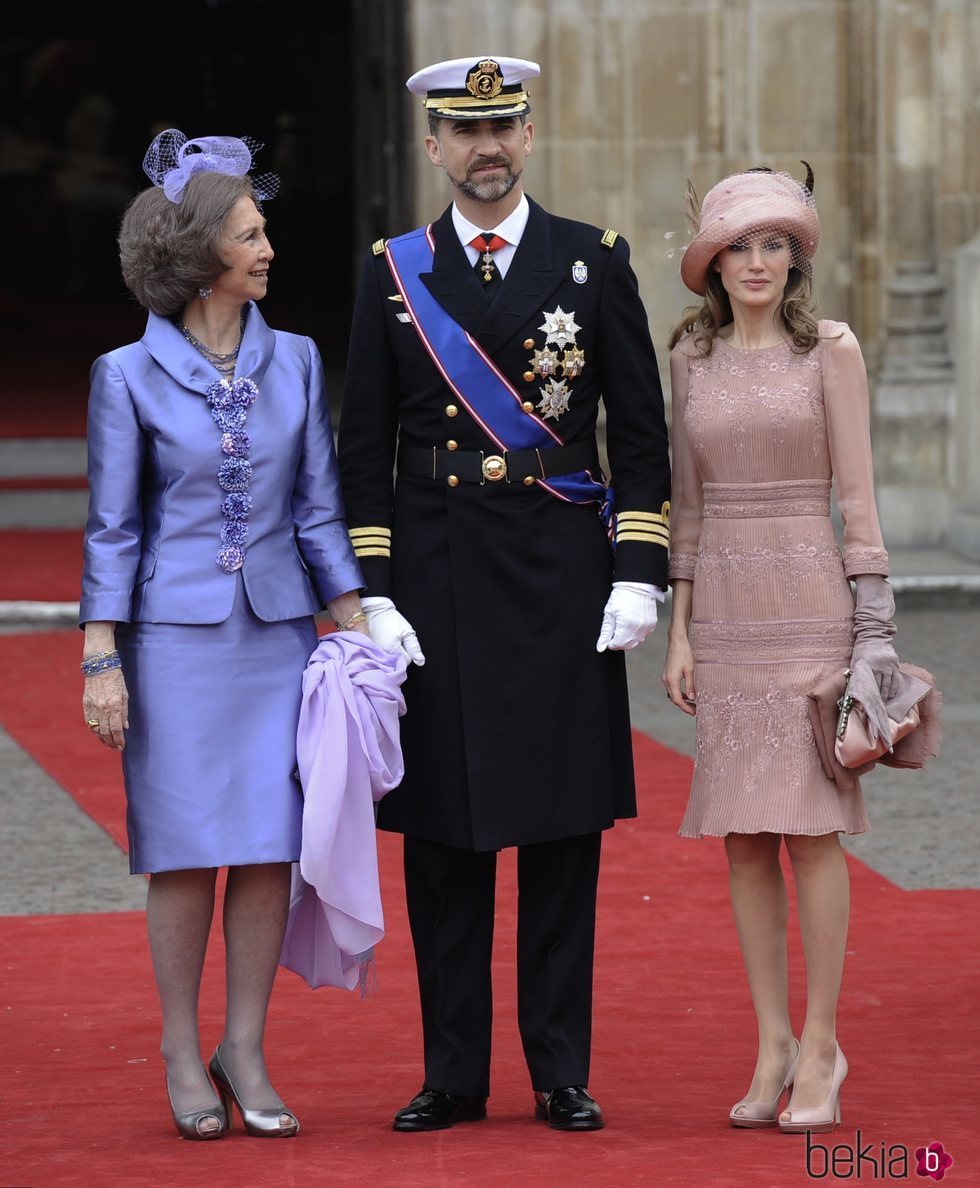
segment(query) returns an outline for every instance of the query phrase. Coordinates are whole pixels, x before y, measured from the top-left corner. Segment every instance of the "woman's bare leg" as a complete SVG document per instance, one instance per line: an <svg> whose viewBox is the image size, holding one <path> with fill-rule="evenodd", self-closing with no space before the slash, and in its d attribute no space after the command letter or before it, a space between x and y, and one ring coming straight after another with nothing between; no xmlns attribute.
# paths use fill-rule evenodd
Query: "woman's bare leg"
<svg viewBox="0 0 980 1188"><path fill-rule="evenodd" d="M795 1051L788 1004L787 942L788 900L780 860L781 835L762 832L758 834L730 834L724 839L729 865L731 902L758 1027L758 1056L753 1078L744 1101L766 1101L776 1097Z"/></svg>
<svg viewBox="0 0 980 1188"><path fill-rule="evenodd" d="M836 1052L836 1019L846 946L850 901L848 869L837 833L814 837L787 836L786 841L796 883L798 908L807 979L807 1002L805 1023L801 1039L801 1054L792 1097L792 1107L803 1109L819 1107L827 1098L830 1090Z"/></svg>

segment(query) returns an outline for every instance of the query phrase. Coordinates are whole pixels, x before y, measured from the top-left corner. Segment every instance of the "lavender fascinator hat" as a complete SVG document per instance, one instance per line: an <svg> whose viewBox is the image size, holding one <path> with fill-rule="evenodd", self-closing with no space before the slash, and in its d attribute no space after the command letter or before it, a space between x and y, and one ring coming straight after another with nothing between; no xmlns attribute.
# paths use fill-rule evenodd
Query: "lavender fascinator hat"
<svg viewBox="0 0 980 1188"><path fill-rule="evenodd" d="M179 130L170 127L155 136L144 157L143 169L154 185L160 187L171 202L180 204L187 183L196 173L216 172L243 177L251 168L254 155L264 145L250 137L211 136L189 139ZM275 173L265 173L252 178L253 189L259 202L271 199L279 191L280 179Z"/></svg>
<svg viewBox="0 0 980 1188"><path fill-rule="evenodd" d="M698 208L695 197L693 213L688 211L697 231L683 251L680 269L681 278L688 289L701 296L705 294L709 268L716 255L729 245L754 241L777 234L787 235L791 238L793 266L808 274L820 239L820 225L813 197L813 173L808 165L806 182L797 181L788 173L759 168L726 176L709 190Z"/></svg>

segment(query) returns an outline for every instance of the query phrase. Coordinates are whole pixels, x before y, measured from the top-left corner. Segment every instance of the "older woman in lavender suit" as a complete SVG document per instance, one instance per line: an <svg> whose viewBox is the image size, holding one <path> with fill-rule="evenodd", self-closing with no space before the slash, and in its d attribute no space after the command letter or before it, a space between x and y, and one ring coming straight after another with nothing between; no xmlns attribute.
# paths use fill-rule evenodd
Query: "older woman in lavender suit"
<svg viewBox="0 0 980 1188"><path fill-rule="evenodd" d="M250 176L253 142L213 136L191 141L172 128L155 138L143 164L154 185L136 196L124 216L119 241L124 280L149 317L144 337L98 358L92 368L88 431L90 501L80 611L85 633L83 710L88 727L122 756L132 872L149 875L147 912L150 946L163 1011L162 1047L171 1109L178 1132L190 1140L220 1137L230 1125L233 1102L252 1136L291 1136L300 1126L268 1081L262 1038L288 910L291 864L300 858L303 795L296 774L296 736L303 670L318 641L314 616L325 607L343 628L365 630L359 599L362 578L346 530L320 358L311 339L269 329L255 306L267 291L271 249L260 204L278 189L278 178ZM199 989L220 866L228 867L224 901L228 1001L223 1036L206 1071L201 1056L198 1022Z"/></svg>

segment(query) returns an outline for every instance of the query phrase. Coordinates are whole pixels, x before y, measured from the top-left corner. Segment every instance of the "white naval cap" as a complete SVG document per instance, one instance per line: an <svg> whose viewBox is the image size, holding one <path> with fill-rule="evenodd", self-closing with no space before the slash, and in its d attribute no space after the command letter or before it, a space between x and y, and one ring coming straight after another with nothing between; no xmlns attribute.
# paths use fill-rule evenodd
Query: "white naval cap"
<svg viewBox="0 0 980 1188"><path fill-rule="evenodd" d="M526 114L530 110L529 95L524 85L526 81L539 76L540 66L532 61L508 57L488 55L478 59L462 58L440 62L418 71L407 80L406 86L411 93L424 96L423 106L433 115L456 119L475 119Z"/></svg>

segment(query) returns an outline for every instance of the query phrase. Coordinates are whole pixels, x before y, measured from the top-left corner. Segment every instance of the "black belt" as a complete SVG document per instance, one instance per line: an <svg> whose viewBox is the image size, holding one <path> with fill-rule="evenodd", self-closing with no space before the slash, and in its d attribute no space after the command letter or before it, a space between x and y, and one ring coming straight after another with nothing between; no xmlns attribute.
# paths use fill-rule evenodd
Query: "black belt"
<svg viewBox="0 0 980 1188"><path fill-rule="evenodd" d="M416 447L403 444L398 447L397 472L407 475L446 481L453 485L459 482L493 482L503 480L533 485L534 480L569 474L596 467L598 463L595 440L590 439L568 445L526 450L493 452Z"/></svg>

